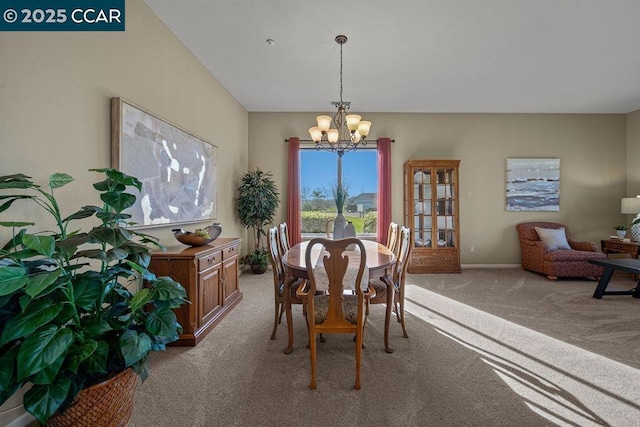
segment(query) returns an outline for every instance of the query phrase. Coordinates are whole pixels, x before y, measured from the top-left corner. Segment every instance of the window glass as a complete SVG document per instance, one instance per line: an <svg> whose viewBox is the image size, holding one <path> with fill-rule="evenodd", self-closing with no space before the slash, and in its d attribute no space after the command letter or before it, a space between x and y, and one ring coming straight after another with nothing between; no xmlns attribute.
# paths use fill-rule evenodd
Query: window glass
<svg viewBox="0 0 640 427"><path fill-rule="evenodd" d="M302 216L302 234L304 239L314 236L326 236L327 229L332 232L332 223L327 228L327 221L334 219L337 214L337 210L334 195L338 179L338 169L339 159L336 153L310 148L301 148L300 153L300 185ZM358 237L376 236L377 206L377 150L373 149L361 149L343 154L342 160L342 180L347 192L347 198L344 204L343 213L346 219L354 224Z"/></svg>

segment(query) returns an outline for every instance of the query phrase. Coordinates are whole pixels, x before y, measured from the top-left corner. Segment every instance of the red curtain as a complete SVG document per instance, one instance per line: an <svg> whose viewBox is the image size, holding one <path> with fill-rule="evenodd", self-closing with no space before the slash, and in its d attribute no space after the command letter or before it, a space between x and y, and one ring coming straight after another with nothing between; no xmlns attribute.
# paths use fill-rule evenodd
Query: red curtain
<svg viewBox="0 0 640 427"><path fill-rule="evenodd" d="M391 200L391 140L388 138L379 138L377 141L377 157L378 179L378 189L377 210L378 214L377 221L377 241L383 244L387 242L388 228L392 219Z"/></svg>
<svg viewBox="0 0 640 427"><path fill-rule="evenodd" d="M288 144L288 189L287 200L288 204L287 211L287 223L289 232L290 244L292 246L301 242L301 216L300 193L300 145L299 138L295 137L290 137Z"/></svg>

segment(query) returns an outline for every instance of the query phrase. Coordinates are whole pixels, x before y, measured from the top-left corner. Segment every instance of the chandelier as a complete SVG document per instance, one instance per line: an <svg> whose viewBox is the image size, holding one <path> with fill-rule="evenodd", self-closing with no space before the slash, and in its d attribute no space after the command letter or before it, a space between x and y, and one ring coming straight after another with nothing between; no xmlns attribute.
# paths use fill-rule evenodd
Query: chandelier
<svg viewBox="0 0 640 427"><path fill-rule="evenodd" d="M350 102L343 101L342 97L343 89L343 60L342 47L347 41L347 37L343 35L339 35L334 39L340 46L340 101L330 103L339 109L333 118L323 115L316 117L317 125L309 129L309 133L317 148L337 153L341 157L346 152L355 150L360 146L365 146L367 142L366 138L369 133L371 122L361 120L361 116L353 114L347 114L346 112L350 107ZM331 128L332 121L336 128Z"/></svg>

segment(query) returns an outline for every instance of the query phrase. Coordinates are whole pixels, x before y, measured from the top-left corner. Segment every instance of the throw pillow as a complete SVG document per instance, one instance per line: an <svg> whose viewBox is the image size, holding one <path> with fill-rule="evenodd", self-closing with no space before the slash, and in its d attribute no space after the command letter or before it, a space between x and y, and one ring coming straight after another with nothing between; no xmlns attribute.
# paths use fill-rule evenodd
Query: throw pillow
<svg viewBox="0 0 640 427"><path fill-rule="evenodd" d="M557 250L562 249L570 250L571 248L568 242L566 237L565 228L551 229L546 229L538 227L534 227L539 237L543 242L549 251L553 251Z"/></svg>

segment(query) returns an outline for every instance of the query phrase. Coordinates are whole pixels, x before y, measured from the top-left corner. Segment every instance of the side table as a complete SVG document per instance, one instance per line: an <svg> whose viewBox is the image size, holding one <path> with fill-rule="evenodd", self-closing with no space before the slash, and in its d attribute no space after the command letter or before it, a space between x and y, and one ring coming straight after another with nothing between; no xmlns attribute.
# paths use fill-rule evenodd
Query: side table
<svg viewBox="0 0 640 427"><path fill-rule="evenodd" d="M621 240L609 239L601 240L601 244L602 252L606 254L613 253L628 253L632 259L638 259L639 255L640 247L640 242L630 241L626 242Z"/></svg>

